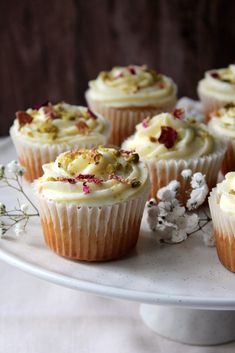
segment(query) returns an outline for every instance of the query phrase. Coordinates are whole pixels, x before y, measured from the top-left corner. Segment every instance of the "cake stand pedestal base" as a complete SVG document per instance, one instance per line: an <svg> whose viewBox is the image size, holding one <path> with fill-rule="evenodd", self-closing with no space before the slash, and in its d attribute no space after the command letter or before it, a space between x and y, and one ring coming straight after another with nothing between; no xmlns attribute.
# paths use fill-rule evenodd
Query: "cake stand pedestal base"
<svg viewBox="0 0 235 353"><path fill-rule="evenodd" d="M155 305L141 304L140 309L140 314L145 324L151 329L160 335L172 340L193 345L216 345L221 344L235 340L235 311L213 310L208 310L192 309L175 307L159 306Z"/></svg>

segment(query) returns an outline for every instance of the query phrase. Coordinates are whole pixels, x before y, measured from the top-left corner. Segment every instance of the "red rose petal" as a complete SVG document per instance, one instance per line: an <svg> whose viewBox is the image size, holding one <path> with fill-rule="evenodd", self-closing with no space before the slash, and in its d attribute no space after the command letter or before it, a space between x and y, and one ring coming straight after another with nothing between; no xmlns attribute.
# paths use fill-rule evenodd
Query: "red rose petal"
<svg viewBox="0 0 235 353"><path fill-rule="evenodd" d="M19 111L15 113L17 119L21 127L22 126L26 124L30 124L33 120L33 117L27 113L23 111Z"/></svg>
<svg viewBox="0 0 235 353"><path fill-rule="evenodd" d="M42 107L48 106L49 102L48 100L42 103L38 104L37 104L32 107L32 109L37 110L38 110Z"/></svg>
<svg viewBox="0 0 235 353"><path fill-rule="evenodd" d="M128 66L128 69L131 74L134 75L136 74L136 71L134 67L132 66Z"/></svg>
<svg viewBox="0 0 235 353"><path fill-rule="evenodd" d="M179 108L177 109L176 107L172 113L174 117L180 120L182 120L184 117L184 113L185 113L184 109Z"/></svg>
<svg viewBox="0 0 235 353"><path fill-rule="evenodd" d="M211 76L216 79L220 79L220 77L218 73L217 72L214 72L210 73Z"/></svg>
<svg viewBox="0 0 235 353"><path fill-rule="evenodd" d="M45 115L49 118L53 120L58 119L60 119L60 116L57 115L51 103L50 104L49 102L47 106L43 106L43 110Z"/></svg>
<svg viewBox="0 0 235 353"><path fill-rule="evenodd" d="M161 133L158 139L158 142L165 145L165 147L169 149L173 147L178 135L176 130L170 127L166 126L162 126L161 129Z"/></svg>

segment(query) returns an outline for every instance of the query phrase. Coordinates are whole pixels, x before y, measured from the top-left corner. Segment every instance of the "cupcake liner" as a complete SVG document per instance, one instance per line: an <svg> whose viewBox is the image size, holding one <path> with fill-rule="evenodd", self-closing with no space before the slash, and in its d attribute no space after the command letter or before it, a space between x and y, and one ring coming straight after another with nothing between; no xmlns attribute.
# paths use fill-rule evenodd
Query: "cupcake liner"
<svg viewBox="0 0 235 353"><path fill-rule="evenodd" d="M210 113L214 111L216 111L222 107L227 103L230 102L225 100L220 100L215 97L210 95L206 95L204 92L202 93L199 88L198 93L198 95L203 106L203 110L205 115L205 122L207 123L209 122L211 118Z"/></svg>
<svg viewBox="0 0 235 353"><path fill-rule="evenodd" d="M220 209L219 202L220 198L217 192L216 188L214 188L211 193L208 199L212 218L213 226L213 230L217 252L221 263L230 271L235 272L235 217L231 215L227 214Z"/></svg>
<svg viewBox="0 0 235 353"><path fill-rule="evenodd" d="M227 151L226 152L222 163L221 170L224 176L225 175L231 171L235 171L235 141L233 140L229 140L228 143L227 147Z"/></svg>
<svg viewBox="0 0 235 353"><path fill-rule="evenodd" d="M16 134L14 126L10 130L10 134L16 149L17 155L20 163L26 170L24 177L30 182L40 177L43 173L42 166L43 164L51 162L55 160L59 154L65 152L74 148L90 148L95 147L93 143L79 143L70 144L66 143L54 144L48 144L36 142L32 142L28 140L24 139L24 137ZM106 138L108 139L109 134Z"/></svg>
<svg viewBox="0 0 235 353"><path fill-rule="evenodd" d="M167 185L170 181L175 180L180 181L181 185L179 196L179 200L185 205L188 198L188 192L190 186L188 181L184 179L181 175L182 170L187 169L191 169L193 173L200 172L206 175L207 184L210 189L216 185L219 172L221 165L226 149L226 144L219 144L216 151L209 155L198 158L186 160L166 160L152 161L146 162L149 170L151 183L152 184L151 191L151 196L156 198L156 194L159 189Z"/></svg>
<svg viewBox="0 0 235 353"><path fill-rule="evenodd" d="M109 141L109 143L116 145L120 145L126 138L133 134L135 130L135 126L148 116L152 117L153 116L161 112L169 112L173 110L176 104L176 100L174 97L171 101L164 105L153 107L137 107L119 108L109 107L99 102L92 100L86 95L86 99L89 107L94 111L99 113L105 117L111 122L112 126L112 132Z"/></svg>
<svg viewBox="0 0 235 353"><path fill-rule="evenodd" d="M64 257L76 260L93 261L104 261L118 258L127 254L134 248L138 239L142 215L148 196L149 188L146 187L142 193L137 198L128 200L127 201L111 205L95 206L80 206L73 204L60 204L46 199L37 193L39 201L39 207L45 242L56 253Z"/></svg>

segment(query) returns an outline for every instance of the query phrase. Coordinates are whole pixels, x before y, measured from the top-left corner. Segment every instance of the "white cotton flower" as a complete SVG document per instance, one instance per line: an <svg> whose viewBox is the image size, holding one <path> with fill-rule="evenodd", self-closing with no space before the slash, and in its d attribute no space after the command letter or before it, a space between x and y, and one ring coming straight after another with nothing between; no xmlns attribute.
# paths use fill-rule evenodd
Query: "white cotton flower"
<svg viewBox="0 0 235 353"><path fill-rule="evenodd" d="M204 203L209 191L207 184L203 184L201 187L193 189L190 194L190 198L187 201L186 207L190 210L196 209L197 208Z"/></svg>
<svg viewBox="0 0 235 353"><path fill-rule="evenodd" d="M0 201L0 215L2 215L6 213L6 206L2 203Z"/></svg>
<svg viewBox="0 0 235 353"><path fill-rule="evenodd" d="M182 229L174 229L172 232L171 239L171 243L179 243L187 239L187 234L184 229L180 230Z"/></svg>
<svg viewBox="0 0 235 353"><path fill-rule="evenodd" d="M29 206L25 204L23 204L20 206L20 210L24 213L27 213Z"/></svg>
<svg viewBox="0 0 235 353"><path fill-rule="evenodd" d="M183 206L175 206L172 211L173 214L175 218L182 216L185 214L185 207Z"/></svg>
<svg viewBox="0 0 235 353"><path fill-rule="evenodd" d="M176 196L176 192L167 188L168 187L164 187L160 189L159 189L157 193L158 200L159 199L163 201L172 201Z"/></svg>
<svg viewBox="0 0 235 353"><path fill-rule="evenodd" d="M20 223L18 223L15 225L15 229L14 230L17 237L21 235L23 232L24 234L25 229L24 231L24 225L23 227L22 223L18 222Z"/></svg>
<svg viewBox="0 0 235 353"><path fill-rule="evenodd" d="M205 175L201 174L203 173L198 172L196 173L193 174L193 175L190 183L192 188L195 189L200 187L205 184L206 184Z"/></svg>
<svg viewBox="0 0 235 353"><path fill-rule="evenodd" d="M192 175L192 170L190 169L185 169L181 172L181 176L185 179L189 179Z"/></svg>
<svg viewBox="0 0 235 353"><path fill-rule="evenodd" d="M180 186L180 182L176 180L173 180L165 187L168 188L173 191L177 192L179 190Z"/></svg>

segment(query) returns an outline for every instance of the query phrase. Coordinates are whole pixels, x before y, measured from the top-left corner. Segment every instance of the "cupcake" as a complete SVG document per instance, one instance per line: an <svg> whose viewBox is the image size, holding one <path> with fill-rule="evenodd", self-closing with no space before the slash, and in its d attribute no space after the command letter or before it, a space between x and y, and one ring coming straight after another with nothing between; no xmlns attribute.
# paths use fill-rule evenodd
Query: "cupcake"
<svg viewBox="0 0 235 353"><path fill-rule="evenodd" d="M177 90L174 82L170 78L149 69L146 65L140 66L131 65L127 67L115 67L110 71L104 71L99 74L97 79L89 82L89 88L86 93L86 99L90 108L98 112L111 121L112 125L112 131L110 143L120 145L126 137L130 136L134 132L135 126L147 116L153 116L159 112L170 111L175 107Z"/></svg>
<svg viewBox="0 0 235 353"><path fill-rule="evenodd" d="M235 65L229 65L229 67L220 69L207 71L204 78L199 82L198 87L198 94L203 106L206 117L206 121L210 119L209 113L218 109L225 104L235 100Z"/></svg>
<svg viewBox="0 0 235 353"><path fill-rule="evenodd" d="M221 183L217 184L217 187L213 189L208 199L212 218L213 225L213 229L218 256L222 264L230 271L235 272L235 172L231 172L225 175L225 179Z"/></svg>
<svg viewBox="0 0 235 353"><path fill-rule="evenodd" d="M135 247L138 237L143 210L148 197L150 186L147 168L139 159L138 154L112 148L98 147L100 148L73 150L59 155L55 161L43 166L44 175L35 182L36 192L39 202L41 222L46 243L53 251L62 256L72 259L90 261L104 261L118 258L127 254Z"/></svg>
<svg viewBox="0 0 235 353"><path fill-rule="evenodd" d="M16 149L19 161L26 169L25 177L28 181L32 181L42 175L42 165L55 160L58 154L74 148L90 148L102 144L106 144L110 133L110 123L100 115L94 113L89 109L85 107L70 105L63 102L55 105L46 102L44 105L16 113L16 118L10 130L10 134Z"/></svg>
<svg viewBox="0 0 235 353"><path fill-rule="evenodd" d="M228 147L223 161L221 169L224 175L228 172L235 170L235 102L233 103L227 103L224 107L219 109L220 110L215 111L210 114L211 119L208 124L209 128L212 132L214 134L221 140L227 143Z"/></svg>
<svg viewBox="0 0 235 353"><path fill-rule="evenodd" d="M142 160L146 162L149 169L152 186L151 196L155 197L158 190L173 180L177 180L181 182L181 191L179 197L184 204L188 196L186 192L189 188L188 182L182 178L181 173L183 169L191 169L193 173L200 172L206 175L206 179L209 188L213 187L216 183L221 164L226 148L223 143L216 140L208 131L206 126L189 119L184 119L182 110L176 109L172 114L168 113L162 113L151 118L146 118L143 122L136 126L136 133L123 143L123 148L136 151L140 156Z"/></svg>

